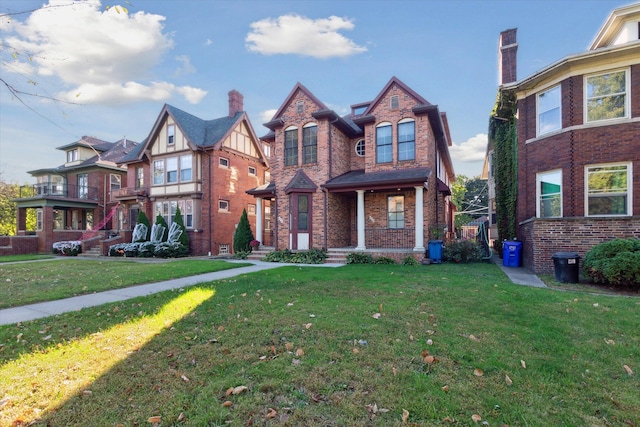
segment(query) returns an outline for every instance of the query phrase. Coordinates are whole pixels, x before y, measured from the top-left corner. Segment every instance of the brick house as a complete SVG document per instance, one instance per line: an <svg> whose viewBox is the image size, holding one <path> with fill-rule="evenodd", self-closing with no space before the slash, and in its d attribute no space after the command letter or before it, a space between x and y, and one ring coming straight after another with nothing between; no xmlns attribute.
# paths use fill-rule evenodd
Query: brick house
<svg viewBox="0 0 640 427"><path fill-rule="evenodd" d="M553 272L552 253L563 251L577 252L582 258L590 248L596 244L613 238L640 237L640 109L640 3L615 9L599 31L589 49L585 52L568 56L521 80L516 80L516 29L507 30L500 34L500 93L513 95L517 101L517 189L516 216L517 237L523 242L523 264L537 273ZM495 155L494 146L488 146L489 177L491 185L496 165L492 165ZM498 116L498 120L511 119Z"/></svg>
<svg viewBox="0 0 640 427"><path fill-rule="evenodd" d="M453 206L450 200L449 183L455 179L448 147L451 143L446 115L394 76L372 101L352 105L350 114L342 117L329 108L300 83L296 84L270 122L264 125L271 130L262 140L271 145L271 183L247 191L256 197L258 207L265 201L271 202L273 245L278 249L303 250L313 248L324 248L329 250L364 251L400 259L408 255L422 259L431 230L452 231ZM256 238L261 239L261 229Z"/></svg>
<svg viewBox="0 0 640 427"><path fill-rule="evenodd" d="M10 239L5 252L14 254L23 253L50 253L54 242L76 240L88 240L96 237L104 239L106 233L116 227L112 220L117 204L112 195L120 189L127 173L126 169L118 164L121 158L136 148L137 143L125 139L115 142L109 142L84 135L80 140L57 148L65 153L66 162L58 167L28 171L38 182L34 185L20 187L20 198L15 200L17 207L17 235ZM31 209L36 211L36 230L26 230L27 211Z"/></svg>
<svg viewBox="0 0 640 427"><path fill-rule="evenodd" d="M235 228L245 208L254 231L256 224L256 208L254 198L244 193L247 189L262 185L269 180L267 159L264 153L265 148L255 134L247 114L243 110L243 96L235 90L229 92L229 112L227 116L211 120L203 120L170 105L164 105L147 138L119 162L127 167L126 185L114 196L121 203L118 213L118 229L122 231L123 241L129 241L140 211L144 211L152 225L158 215L162 215L169 226L172 222L179 206L190 241L190 255L199 255L231 253Z"/></svg>

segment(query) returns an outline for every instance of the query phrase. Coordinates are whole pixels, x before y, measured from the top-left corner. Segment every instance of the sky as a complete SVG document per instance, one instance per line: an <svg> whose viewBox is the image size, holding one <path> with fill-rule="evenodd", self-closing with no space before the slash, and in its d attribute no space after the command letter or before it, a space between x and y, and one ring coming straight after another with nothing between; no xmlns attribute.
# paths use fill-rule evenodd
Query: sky
<svg viewBox="0 0 640 427"><path fill-rule="evenodd" d="M258 137L269 132L265 126L298 82L339 115L349 114L351 105L373 100L394 75L447 115L452 139L450 150L456 175L480 176L486 150L488 119L495 100L498 83L498 39L501 31L517 27L519 80L567 56L586 51L612 10L630 4L629 0L306 0L284 1L260 0L136 0L126 1L0 0L0 181L23 184L36 181L27 171L59 166L65 162L64 152L56 149L86 135L112 142L125 138L139 142L148 136L165 102L203 119L219 118L228 114L228 92L235 89L244 95L244 107Z"/></svg>

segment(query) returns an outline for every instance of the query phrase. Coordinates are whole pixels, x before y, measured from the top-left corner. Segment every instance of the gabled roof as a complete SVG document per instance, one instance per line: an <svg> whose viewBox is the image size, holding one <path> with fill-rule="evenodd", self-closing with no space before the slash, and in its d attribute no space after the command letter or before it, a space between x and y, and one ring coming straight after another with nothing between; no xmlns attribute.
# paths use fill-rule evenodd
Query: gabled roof
<svg viewBox="0 0 640 427"><path fill-rule="evenodd" d="M302 92L317 105L319 110L328 110L324 103L317 98L304 86L298 82L291 91L285 100L269 122L264 124L267 127L273 131L272 127L280 122L280 117L284 111L291 102L297 92L300 91Z"/></svg>
<svg viewBox="0 0 640 427"><path fill-rule="evenodd" d="M420 95L397 78L398 77L393 76L379 93L376 97L368 106L366 110L362 113L362 117L368 116L379 103L389 90L394 84L399 86L402 90L414 98L418 104L425 105L431 105L427 100Z"/></svg>
<svg viewBox="0 0 640 427"><path fill-rule="evenodd" d="M93 149L97 151L103 152L108 150L112 147L114 143L105 141L94 137L88 136L82 136L80 140L61 146L55 148L61 150L65 150L76 147L85 147Z"/></svg>
<svg viewBox="0 0 640 427"><path fill-rule="evenodd" d="M638 41L638 23L640 20L640 3L636 3L618 8L613 10L603 25L598 32L588 50L593 50L614 45L624 27L626 23L633 22L628 30L636 33L622 36L623 41L630 40Z"/></svg>
<svg viewBox="0 0 640 427"><path fill-rule="evenodd" d="M286 195L292 192L313 192L317 189L317 185L310 179L302 169L298 169L296 173L288 185L284 189Z"/></svg>

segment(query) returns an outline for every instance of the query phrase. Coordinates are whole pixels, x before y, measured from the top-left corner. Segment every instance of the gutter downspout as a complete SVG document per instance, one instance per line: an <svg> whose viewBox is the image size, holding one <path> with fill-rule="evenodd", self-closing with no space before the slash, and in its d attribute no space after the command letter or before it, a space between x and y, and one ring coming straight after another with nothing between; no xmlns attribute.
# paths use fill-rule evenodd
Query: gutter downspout
<svg viewBox="0 0 640 427"><path fill-rule="evenodd" d="M212 223L211 219L212 215L215 210L213 207L213 196L212 185L213 179L212 172L212 168L211 164L213 159L211 154L207 158L209 177L208 189L210 210L208 214L208 228L209 232L208 245L208 253L211 254L212 247L211 243L213 232L212 227Z"/></svg>
<svg viewBox="0 0 640 427"><path fill-rule="evenodd" d="M324 198L324 246L325 250L328 250L328 212L328 190L325 188L323 188ZM328 169L329 180L333 179L332 168L332 127L334 123L338 121L339 117L329 122L328 137L329 159L329 171Z"/></svg>

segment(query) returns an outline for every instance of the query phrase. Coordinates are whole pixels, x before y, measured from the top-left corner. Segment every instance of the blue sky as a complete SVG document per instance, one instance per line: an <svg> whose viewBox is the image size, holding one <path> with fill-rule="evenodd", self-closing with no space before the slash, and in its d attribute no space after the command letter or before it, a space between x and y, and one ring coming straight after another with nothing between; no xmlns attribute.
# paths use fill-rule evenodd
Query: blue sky
<svg viewBox="0 0 640 427"><path fill-rule="evenodd" d="M497 51L499 32L518 27L518 76L519 80L566 56L585 51L612 10L631 3L623 0L345 0L335 1L313 0L281 1L259 0L134 0L130 2L49 0L0 0L0 77L16 89L40 96L21 95L19 100L0 81L0 178L8 182L33 183L33 179L26 171L64 164L64 152L54 149L88 135L112 142L124 137L139 142L147 136L165 102L206 120L223 116L228 112L227 93L234 88L244 95L244 107L258 136L268 133L264 126L298 81L322 101L341 115L349 112L350 105L372 100L392 76L397 77L447 114L454 146L450 148L456 173L472 177L480 174L486 145L487 122L497 90ZM71 102L54 102L45 97Z"/></svg>

